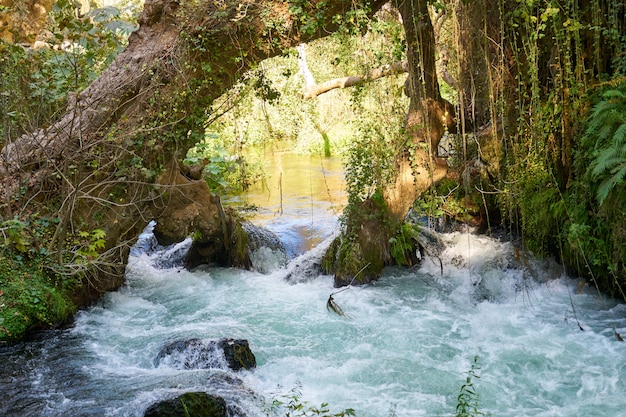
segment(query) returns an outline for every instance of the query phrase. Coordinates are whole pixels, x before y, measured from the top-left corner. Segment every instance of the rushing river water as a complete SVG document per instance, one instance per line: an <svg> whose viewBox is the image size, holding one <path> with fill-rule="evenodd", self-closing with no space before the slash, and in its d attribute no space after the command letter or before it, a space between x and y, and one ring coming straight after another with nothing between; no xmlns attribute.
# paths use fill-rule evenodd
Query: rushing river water
<svg viewBox="0 0 626 417"><path fill-rule="evenodd" d="M151 403L189 391L205 391L222 395L236 412L244 410L249 417L264 416L268 404L297 388L310 406L328 402L334 411L352 407L362 417L454 416L458 395L476 356L480 367L475 383L481 411L496 416L626 416L626 344L617 341L615 331L626 334L626 306L602 297L590 288L579 289L576 281L564 276L559 267L522 256L509 244L486 237L454 232L441 236L447 247L439 258L426 258L421 266L411 269L388 268L377 283L334 293L334 299L346 314L344 318L326 309L327 297L334 292L331 276L319 275L299 283L286 282L292 265L265 274L226 268L201 268L192 272L178 268L160 269L154 266L159 253L150 255L135 250L128 267L126 287L106 295L99 304L79 313L69 329L47 332L28 342L0 349L0 414L4 416L140 416ZM154 362L161 347L168 341L186 337L213 339L228 337L247 339L257 359L257 367L251 371L183 370ZM296 216L270 216L263 221L293 246L308 248L334 234L337 220L329 208L316 210L304 222ZM289 228L307 229L315 233L302 235L303 246ZM315 258L317 251L307 249L303 257Z"/></svg>

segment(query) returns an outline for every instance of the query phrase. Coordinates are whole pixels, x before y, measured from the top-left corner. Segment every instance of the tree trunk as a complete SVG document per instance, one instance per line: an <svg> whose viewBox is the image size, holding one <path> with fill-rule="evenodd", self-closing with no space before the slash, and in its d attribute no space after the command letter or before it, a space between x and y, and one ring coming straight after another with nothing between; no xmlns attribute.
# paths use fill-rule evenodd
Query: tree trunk
<svg viewBox="0 0 626 417"><path fill-rule="evenodd" d="M409 108L405 124L406 132L410 139L409 143L414 149L410 153L408 148L398 160L398 174L395 184L385 190L385 198L391 211L394 222L401 222L416 199L422 192L447 174L447 163L442 159L437 157L437 148L442 137L446 131L456 133L456 127L454 106L442 98L440 93L435 55L435 36L426 0L397 0L396 4L403 20L407 46L407 56L409 63L409 74L405 84L406 92L410 99Z"/></svg>
<svg viewBox="0 0 626 417"><path fill-rule="evenodd" d="M221 261L232 265L247 266L250 261L241 253L242 244L236 219L224 210L203 181L190 180L180 174L180 164L189 149L203 137L211 103L256 63L300 43L324 36L336 29L341 17L353 7L353 1L303 2L298 10L281 1L247 2L200 2L182 3L176 0L147 0L138 21L141 27L130 36L128 47L89 87L71 97L65 114L49 127L23 136L3 148L0 154L0 182L7 185L0 192L2 218L9 218L10 213L41 213L42 208L53 211L46 214L60 220L48 249L69 272L75 272L90 282L88 288L77 301L83 305L102 292L118 287L121 283L130 247L150 220L157 220L155 233L164 241L175 241L192 232L201 246L210 243ZM106 233L106 244L99 257L88 262L77 258L73 236L102 228ZM373 14L382 4L382 0L365 3Z"/></svg>
<svg viewBox="0 0 626 417"><path fill-rule="evenodd" d="M416 199L433 184L443 178L447 172L447 163L435 155L440 140L446 130L455 132L454 107L440 96L435 57L435 38L426 0L396 0L395 4L402 17L407 46L408 74L404 90L411 100L405 123L408 144L396 157L396 168L395 181L382 189L380 195L375 195L365 201L359 209L353 211L347 220L348 230L340 243L330 246L335 251L329 253L325 262L327 269L335 272L335 287L357 282L365 283L378 278L384 266L392 263L389 240L396 233Z"/></svg>

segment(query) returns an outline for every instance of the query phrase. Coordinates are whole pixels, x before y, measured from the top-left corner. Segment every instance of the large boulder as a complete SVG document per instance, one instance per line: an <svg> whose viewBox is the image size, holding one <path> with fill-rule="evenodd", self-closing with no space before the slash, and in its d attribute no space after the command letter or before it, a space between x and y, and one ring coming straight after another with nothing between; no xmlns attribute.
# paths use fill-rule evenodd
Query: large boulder
<svg viewBox="0 0 626 417"><path fill-rule="evenodd" d="M189 237L193 236L193 241L184 260L184 264L189 270L201 264L214 264L250 269L251 265L248 252L248 238L241 225L241 220L231 211L224 209L218 196L212 194L205 180L190 180L180 172L170 169L161 176L161 182L174 184L178 188L174 188L165 196L164 209L155 217L156 223L153 233L160 245L167 246L183 241Z"/></svg>
<svg viewBox="0 0 626 417"><path fill-rule="evenodd" d="M172 341L163 346L157 356L155 362L157 366L167 366L177 369L230 369L235 370L256 368L256 358L250 348L247 340L226 338L218 340L211 340L195 338Z"/></svg>
<svg viewBox="0 0 626 417"><path fill-rule="evenodd" d="M226 402L223 398L216 396L210 395L204 392L189 392L172 399L162 401L151 405L144 413L144 417L183 417L187 416L200 417L228 417Z"/></svg>

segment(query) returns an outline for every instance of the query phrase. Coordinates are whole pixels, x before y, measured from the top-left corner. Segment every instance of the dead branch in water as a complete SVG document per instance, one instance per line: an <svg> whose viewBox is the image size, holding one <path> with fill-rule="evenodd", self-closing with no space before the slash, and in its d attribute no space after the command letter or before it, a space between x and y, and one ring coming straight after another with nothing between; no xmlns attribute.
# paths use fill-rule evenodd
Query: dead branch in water
<svg viewBox="0 0 626 417"><path fill-rule="evenodd" d="M359 274L368 267L371 263L368 263L356 273L350 282L348 286L341 289L330 294L326 305L328 311L333 311L338 315L343 317L346 315L341 308L334 300L333 296L350 288L350 287Z"/></svg>

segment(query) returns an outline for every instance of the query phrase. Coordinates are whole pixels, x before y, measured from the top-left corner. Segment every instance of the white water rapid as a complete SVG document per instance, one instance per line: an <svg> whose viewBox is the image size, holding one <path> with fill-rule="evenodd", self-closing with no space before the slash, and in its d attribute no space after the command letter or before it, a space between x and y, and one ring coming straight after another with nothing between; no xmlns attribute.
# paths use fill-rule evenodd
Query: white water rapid
<svg viewBox="0 0 626 417"><path fill-rule="evenodd" d="M576 282L562 275L557 267L528 260L520 263L512 246L486 237L457 233L442 235L447 247L442 255L443 273L438 259L426 259L418 269L388 269L378 283L362 287L352 287L333 296L347 316L341 317L326 308L327 299L334 291L331 276L321 275L307 282L292 284L285 281L286 268L267 274L223 268L207 268L193 272L177 269L155 269L152 258L144 254L132 257L128 270L128 286L106 295L100 304L80 313L71 329L46 333L35 341L0 350L2 398L0 412L4 416L141 416L150 403L188 391L200 390L220 394L250 417L265 415L263 406L299 387L301 399L313 406L327 401L334 411L352 407L362 417L455 415L457 396L476 355L480 367L473 385L479 394L479 409L494 416L626 416L626 387L625 344L617 341L614 332L626 333L626 306L604 298L588 288L578 294ZM229 389L224 370L180 370L155 364L155 358L164 342L183 337L216 338L229 337L247 339L257 359L256 370L227 373L240 379L244 386Z"/></svg>

